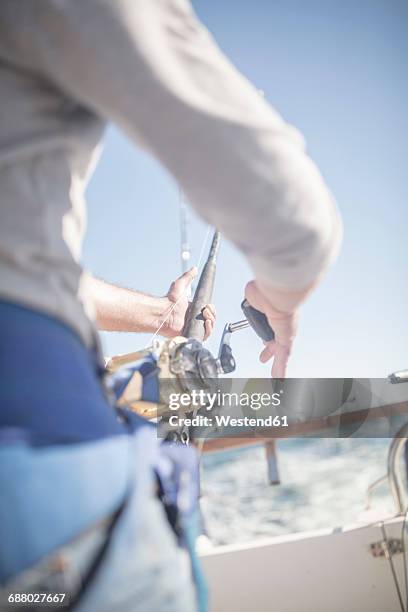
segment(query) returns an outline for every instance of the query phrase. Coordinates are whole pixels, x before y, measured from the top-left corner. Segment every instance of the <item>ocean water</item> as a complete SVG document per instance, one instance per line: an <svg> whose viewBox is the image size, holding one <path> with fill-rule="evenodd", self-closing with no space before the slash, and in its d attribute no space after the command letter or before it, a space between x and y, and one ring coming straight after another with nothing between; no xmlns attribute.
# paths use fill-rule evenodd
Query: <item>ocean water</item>
<svg viewBox="0 0 408 612"><path fill-rule="evenodd" d="M267 470L264 447L260 446L231 451L204 455L202 465L202 509L206 530L213 544L218 545L244 542L258 538L370 521L396 514L387 481L374 490L370 511L366 511L366 492L370 484L387 473L386 463L390 439L374 438L359 438L335 439L323 438L319 439L295 439L278 441L277 446L281 485L271 487L267 481Z"/></svg>

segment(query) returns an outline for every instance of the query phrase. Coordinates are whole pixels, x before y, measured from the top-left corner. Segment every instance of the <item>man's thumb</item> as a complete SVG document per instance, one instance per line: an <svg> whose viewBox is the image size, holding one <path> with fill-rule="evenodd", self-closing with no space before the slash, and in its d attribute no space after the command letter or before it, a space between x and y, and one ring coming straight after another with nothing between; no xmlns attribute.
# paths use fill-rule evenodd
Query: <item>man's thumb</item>
<svg viewBox="0 0 408 612"><path fill-rule="evenodd" d="M178 278L174 283L172 288L174 292L180 294L185 291L189 287L196 276L198 272L197 267L194 266Z"/></svg>

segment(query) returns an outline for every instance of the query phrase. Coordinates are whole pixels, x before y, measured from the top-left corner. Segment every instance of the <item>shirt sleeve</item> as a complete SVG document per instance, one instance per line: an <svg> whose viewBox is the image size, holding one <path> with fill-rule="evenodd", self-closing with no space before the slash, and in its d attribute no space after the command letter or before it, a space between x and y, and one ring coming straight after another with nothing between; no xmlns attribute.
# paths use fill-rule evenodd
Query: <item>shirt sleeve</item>
<svg viewBox="0 0 408 612"><path fill-rule="evenodd" d="M314 281L334 258L340 241L341 225L335 204L317 168L305 152L304 141L298 131L286 123L224 56L209 33L196 17L188 0L40 0L32 11L30 29L32 41L30 60L38 70L71 97L121 128L136 142L157 157L176 179L192 205L207 222L219 228L246 256L257 278L271 286L284 289L300 289Z"/></svg>

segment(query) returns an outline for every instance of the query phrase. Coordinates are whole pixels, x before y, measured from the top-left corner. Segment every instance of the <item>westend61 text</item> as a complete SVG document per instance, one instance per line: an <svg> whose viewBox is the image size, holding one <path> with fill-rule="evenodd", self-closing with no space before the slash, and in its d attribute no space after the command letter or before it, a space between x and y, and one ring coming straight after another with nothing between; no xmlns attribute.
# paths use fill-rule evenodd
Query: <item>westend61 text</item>
<svg viewBox="0 0 408 612"><path fill-rule="evenodd" d="M287 416L283 416L253 417L246 416L241 418L235 418L228 415L215 415L213 418L205 415L199 415L189 418L177 415L172 415L169 420L170 427L202 427L206 428L215 426L219 428L230 427L234 428L253 427L272 428L270 427L280 428L289 426Z"/></svg>

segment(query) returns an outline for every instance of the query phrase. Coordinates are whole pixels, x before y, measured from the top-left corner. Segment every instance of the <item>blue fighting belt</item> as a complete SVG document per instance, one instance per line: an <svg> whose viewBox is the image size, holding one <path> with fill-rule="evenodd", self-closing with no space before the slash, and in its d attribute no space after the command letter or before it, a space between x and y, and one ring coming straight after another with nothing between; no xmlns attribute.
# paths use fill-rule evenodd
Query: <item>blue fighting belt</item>
<svg viewBox="0 0 408 612"><path fill-rule="evenodd" d="M134 466L131 449L133 436L144 430L154 432L155 425L123 406L117 409L119 418L115 415L114 402L109 403L100 378L100 369L96 353L88 350L70 329L55 319L19 306L0 301L0 528L0 583L4 583L29 568L79 534L96 520L108 516L117 509L126 497L126 481L129 476L129 466ZM160 498L179 542L191 555L193 576L196 580L200 611L206 610L206 590L200 575L194 549L194 533L198 504L198 460L194 449L165 442L161 443L156 435L146 436L146 455L154 452L156 459L154 466ZM155 357L149 356L111 376L109 386L116 398L120 396L133 374L138 371L142 380L141 400L151 402L159 402L158 368ZM143 458L139 474L143 479ZM57 521L50 521L50 517L62 517Z"/></svg>

